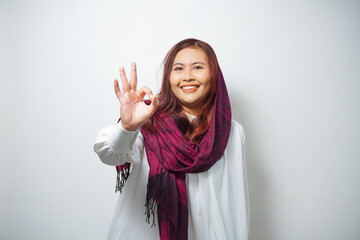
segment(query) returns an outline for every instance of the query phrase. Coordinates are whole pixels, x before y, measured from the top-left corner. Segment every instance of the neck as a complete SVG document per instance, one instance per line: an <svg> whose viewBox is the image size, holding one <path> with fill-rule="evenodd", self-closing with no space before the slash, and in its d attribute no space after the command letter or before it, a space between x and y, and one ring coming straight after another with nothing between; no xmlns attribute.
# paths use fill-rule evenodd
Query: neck
<svg viewBox="0 0 360 240"><path fill-rule="evenodd" d="M193 120L198 116L196 116L191 114L185 111L183 111L191 123L192 121Z"/></svg>
<svg viewBox="0 0 360 240"><path fill-rule="evenodd" d="M187 106L184 106L182 107L185 112L191 115L197 116L201 115L201 110L203 109L198 109L190 108L192 109L185 107Z"/></svg>

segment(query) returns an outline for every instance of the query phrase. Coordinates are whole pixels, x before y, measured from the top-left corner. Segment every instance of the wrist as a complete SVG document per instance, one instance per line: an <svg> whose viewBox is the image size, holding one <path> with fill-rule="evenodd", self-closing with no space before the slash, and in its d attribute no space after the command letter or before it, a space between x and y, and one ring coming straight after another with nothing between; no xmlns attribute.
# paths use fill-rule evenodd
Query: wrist
<svg viewBox="0 0 360 240"><path fill-rule="evenodd" d="M130 132L134 132L138 130L140 128L138 127L132 127L122 123L123 122L120 122L121 126L123 129L124 130Z"/></svg>

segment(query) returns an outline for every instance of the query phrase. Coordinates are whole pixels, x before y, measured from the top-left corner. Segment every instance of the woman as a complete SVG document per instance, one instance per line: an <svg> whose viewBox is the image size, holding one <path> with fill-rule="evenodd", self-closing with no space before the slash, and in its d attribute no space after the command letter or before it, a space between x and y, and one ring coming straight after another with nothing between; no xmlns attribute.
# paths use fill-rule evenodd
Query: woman
<svg viewBox="0 0 360 240"><path fill-rule="evenodd" d="M95 151L105 164L116 166L118 171L117 188L121 192L107 239L221 239L247 239L249 228L249 211L245 156L245 134L241 125L231 118L230 104L224 80L214 52L210 45L197 39L185 39L174 46L165 57L162 87L159 95L154 95L149 88L143 87L137 90L136 64L132 64L129 82L122 66L120 72L123 91L119 88L118 80L114 81L115 92L121 104L119 123L102 129L98 135L94 147ZM146 94L151 101L143 101Z"/></svg>

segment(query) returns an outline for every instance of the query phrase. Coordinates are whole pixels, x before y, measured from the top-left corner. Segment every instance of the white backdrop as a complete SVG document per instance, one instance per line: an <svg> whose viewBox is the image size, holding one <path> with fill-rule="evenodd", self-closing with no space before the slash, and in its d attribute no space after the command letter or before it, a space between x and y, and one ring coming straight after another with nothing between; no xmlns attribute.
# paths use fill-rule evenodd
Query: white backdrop
<svg viewBox="0 0 360 240"><path fill-rule="evenodd" d="M231 98L233 117L243 125L247 136L247 156L251 209L251 240L335 240L340 239L355 240L360 238L360 96L360 1L315 0L295 1L282 0L216 1L160 1L70 0L66 1L44 0L30 1L0 0L0 115L0 149L0 239L18 240L33 239L105 239L117 197L114 191L116 169L102 164L92 149L96 134L103 127L116 121L119 115L119 104L113 92L113 79L118 76L118 67L123 64L128 71L132 60L137 61L139 85L147 85L155 91L159 90L162 59L171 46L184 38L193 37L204 40L213 46L218 56Z"/></svg>

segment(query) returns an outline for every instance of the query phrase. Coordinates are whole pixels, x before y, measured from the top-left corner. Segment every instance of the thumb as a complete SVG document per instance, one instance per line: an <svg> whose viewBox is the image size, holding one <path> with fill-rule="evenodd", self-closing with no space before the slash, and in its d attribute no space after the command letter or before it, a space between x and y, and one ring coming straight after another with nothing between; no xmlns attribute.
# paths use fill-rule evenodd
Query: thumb
<svg viewBox="0 0 360 240"><path fill-rule="evenodd" d="M152 111L155 112L159 105L158 95L157 97L157 95L153 95L151 99L151 102L150 107L152 107Z"/></svg>

